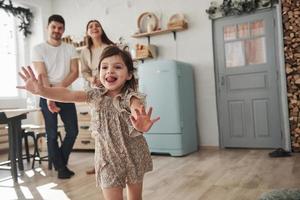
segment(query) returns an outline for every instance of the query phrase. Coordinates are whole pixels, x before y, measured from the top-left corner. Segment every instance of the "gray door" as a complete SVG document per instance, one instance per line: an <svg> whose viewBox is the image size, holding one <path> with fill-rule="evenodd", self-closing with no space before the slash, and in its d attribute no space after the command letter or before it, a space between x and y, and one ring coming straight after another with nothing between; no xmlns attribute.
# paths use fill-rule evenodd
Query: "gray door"
<svg viewBox="0 0 300 200"><path fill-rule="evenodd" d="M281 128L280 124L277 73L278 68L275 59L275 32L273 12L270 10L259 12L250 15L222 18L214 21L214 48L216 68L218 114L221 143L223 147L249 147L268 148L281 146Z"/></svg>

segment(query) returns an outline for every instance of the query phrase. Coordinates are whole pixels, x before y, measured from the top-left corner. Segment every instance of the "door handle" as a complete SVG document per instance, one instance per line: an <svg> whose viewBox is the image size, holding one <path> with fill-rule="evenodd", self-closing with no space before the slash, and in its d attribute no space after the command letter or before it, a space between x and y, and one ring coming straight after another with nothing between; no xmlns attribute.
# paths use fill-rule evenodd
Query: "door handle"
<svg viewBox="0 0 300 200"><path fill-rule="evenodd" d="M89 113L87 112L80 112L80 115L87 115Z"/></svg>
<svg viewBox="0 0 300 200"><path fill-rule="evenodd" d="M89 126L85 125L80 126L80 129L85 129L83 130L89 129Z"/></svg>
<svg viewBox="0 0 300 200"><path fill-rule="evenodd" d="M87 140L82 140L81 143L87 145L85 144L90 144L91 142Z"/></svg>

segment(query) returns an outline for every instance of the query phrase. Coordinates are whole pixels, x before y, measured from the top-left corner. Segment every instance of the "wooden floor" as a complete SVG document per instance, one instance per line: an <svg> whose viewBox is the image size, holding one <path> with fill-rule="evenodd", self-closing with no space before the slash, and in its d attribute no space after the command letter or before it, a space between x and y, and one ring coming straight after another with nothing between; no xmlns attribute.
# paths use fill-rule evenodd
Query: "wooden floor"
<svg viewBox="0 0 300 200"><path fill-rule="evenodd" d="M295 154L291 157L281 158L272 158L268 157L269 150L250 150L231 149L227 150L201 150L186 157L153 156L154 164L154 170L145 176L143 199L146 200L255 200L264 192L272 189L285 188L295 188L300 187L300 154ZM0 170L0 199L52 199L63 200L67 199L76 200L86 200L103 199L100 189L95 187L95 180L93 175L86 175L85 172L93 163L93 153L89 152L72 152L69 167L77 174L69 180L59 180L55 171L47 171L47 163L43 163L42 168L37 168L34 170L25 170L25 173L19 178L20 182L19 186L14 186L8 172L10 171ZM1 155L2 161L6 156Z"/></svg>

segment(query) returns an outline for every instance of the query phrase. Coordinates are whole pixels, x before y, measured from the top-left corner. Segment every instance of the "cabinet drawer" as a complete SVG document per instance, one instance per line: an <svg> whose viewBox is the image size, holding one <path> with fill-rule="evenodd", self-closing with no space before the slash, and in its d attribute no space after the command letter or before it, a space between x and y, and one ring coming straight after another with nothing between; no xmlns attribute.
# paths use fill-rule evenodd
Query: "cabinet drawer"
<svg viewBox="0 0 300 200"><path fill-rule="evenodd" d="M79 122L78 127L79 129L79 133L84 132L91 132L89 131L90 125L90 123L87 123Z"/></svg>
<svg viewBox="0 0 300 200"><path fill-rule="evenodd" d="M90 137L77 137L77 138L73 147L73 149L94 149L95 143L94 139Z"/></svg>
<svg viewBox="0 0 300 200"><path fill-rule="evenodd" d="M83 103L76 103L77 115L78 119L78 123L79 133L75 142L73 149L77 149L78 150L83 149L81 150L89 149L93 150L94 148L95 143L93 138L91 136L91 131L89 130L90 126L91 116L90 112L90 108L87 104Z"/></svg>
<svg viewBox="0 0 300 200"><path fill-rule="evenodd" d="M91 131L89 130L80 130L77 137L91 137Z"/></svg>
<svg viewBox="0 0 300 200"><path fill-rule="evenodd" d="M78 120L79 121L90 121L91 117L89 111L79 111L81 112L77 112Z"/></svg>
<svg viewBox="0 0 300 200"><path fill-rule="evenodd" d="M1 124L0 129L0 149L8 149L9 146L8 142L9 144L8 139L8 129L7 129L4 127L6 126Z"/></svg>

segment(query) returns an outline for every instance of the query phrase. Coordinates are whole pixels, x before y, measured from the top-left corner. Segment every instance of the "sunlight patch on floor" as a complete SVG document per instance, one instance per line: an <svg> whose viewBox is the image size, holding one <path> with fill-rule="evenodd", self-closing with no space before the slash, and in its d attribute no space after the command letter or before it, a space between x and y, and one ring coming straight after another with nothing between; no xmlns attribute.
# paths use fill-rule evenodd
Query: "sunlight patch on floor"
<svg viewBox="0 0 300 200"><path fill-rule="evenodd" d="M34 199L34 198L29 188L24 186L14 186L12 179L1 182L0 189L0 199L2 200L6 200L19 199L21 196L21 199ZM51 200L55 199L64 200L70 200L70 198L65 194L63 190L53 188L57 186L57 184L52 182L47 184L36 187L36 189L39 193L43 200Z"/></svg>
<svg viewBox="0 0 300 200"><path fill-rule="evenodd" d="M33 195L32 194L28 188L29 187L20 186L20 188L23 194L26 199L33 199Z"/></svg>
<svg viewBox="0 0 300 200"><path fill-rule="evenodd" d="M0 198L1 200L24 199L34 199L31 189L25 186L20 185L26 182L19 177L18 178L18 184L15 184L11 176L7 176L0 179ZM62 189L55 189L56 185L58 184L52 182L39 186L37 186L36 189L39 192L41 199L45 200L49 199L69 200L70 198L69 199ZM46 174L44 170L40 168L36 168L34 169L26 170L23 175L27 178L31 178L35 176L46 176Z"/></svg>
<svg viewBox="0 0 300 200"><path fill-rule="evenodd" d="M9 180L8 178L0 180L0 186L9 187L14 187L14 182L12 178L10 176ZM18 178L18 183L21 184L25 182L21 179L19 178Z"/></svg>
<svg viewBox="0 0 300 200"><path fill-rule="evenodd" d="M41 175L44 176L46 176L46 173L40 168L35 168L33 171L33 169L25 171L25 173L29 178L33 177L36 173L34 172L36 172Z"/></svg>
<svg viewBox="0 0 300 200"><path fill-rule="evenodd" d="M30 178L34 176L35 174L33 170L27 170L29 171L25 171L25 174L28 175L26 176Z"/></svg>
<svg viewBox="0 0 300 200"><path fill-rule="evenodd" d="M11 199L9 200L14 199L18 199L16 192L14 188L0 187L0 189L1 199L6 200Z"/></svg>
<svg viewBox="0 0 300 200"><path fill-rule="evenodd" d="M41 186L38 186L37 189L42 197L46 200L49 199L49 200L52 199L67 200L71 200L67 196L62 190L58 189L52 189L58 185L54 183L49 183Z"/></svg>

